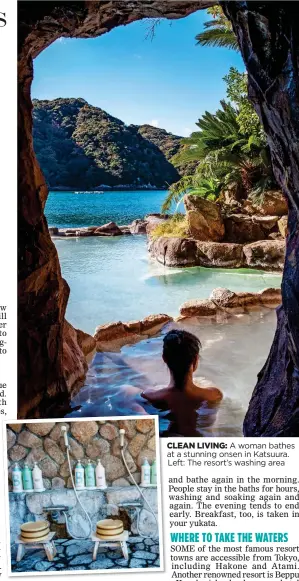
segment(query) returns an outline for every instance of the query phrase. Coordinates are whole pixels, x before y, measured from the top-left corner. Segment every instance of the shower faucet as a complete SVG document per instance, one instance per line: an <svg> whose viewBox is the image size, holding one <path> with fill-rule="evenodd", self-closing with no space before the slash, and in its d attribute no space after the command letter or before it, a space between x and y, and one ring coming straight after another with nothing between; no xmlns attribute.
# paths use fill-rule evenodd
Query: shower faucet
<svg viewBox="0 0 299 581"><path fill-rule="evenodd" d="M67 430L66 426L62 426L61 429L61 433L63 434L64 440L64 441L66 448L69 448L70 447L68 439Z"/></svg>
<svg viewBox="0 0 299 581"><path fill-rule="evenodd" d="M119 431L120 439L120 448L123 449L124 445L124 441L125 431L124 429L120 429Z"/></svg>

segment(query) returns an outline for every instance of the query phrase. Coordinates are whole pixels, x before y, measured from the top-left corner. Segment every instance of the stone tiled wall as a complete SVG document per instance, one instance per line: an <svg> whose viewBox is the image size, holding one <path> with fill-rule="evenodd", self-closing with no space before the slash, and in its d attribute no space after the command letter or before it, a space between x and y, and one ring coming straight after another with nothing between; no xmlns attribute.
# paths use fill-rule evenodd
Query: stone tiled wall
<svg viewBox="0 0 299 581"><path fill-rule="evenodd" d="M125 454L129 467L138 483L140 479L140 470L142 462L145 457L151 462L155 459L155 430L154 419L146 418L112 421L82 421L35 423L11 424L7 427L8 461L10 485L11 491L11 467L14 462L19 462L21 468L26 460L32 469L35 460L42 470L45 488L52 489L71 488L71 483L64 442L61 432L61 425L67 426L69 436L71 461L73 470L78 459L85 465L90 458L95 464L99 457L106 470L107 486L127 486L131 484L129 480L120 454L119 439L119 429L123 428L126 432L125 439L127 446Z"/></svg>

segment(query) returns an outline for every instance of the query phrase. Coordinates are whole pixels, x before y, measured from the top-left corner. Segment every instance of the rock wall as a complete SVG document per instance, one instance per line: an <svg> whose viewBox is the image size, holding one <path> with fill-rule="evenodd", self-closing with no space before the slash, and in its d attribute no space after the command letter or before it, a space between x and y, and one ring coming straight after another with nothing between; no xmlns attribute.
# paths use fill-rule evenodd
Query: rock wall
<svg viewBox="0 0 299 581"><path fill-rule="evenodd" d="M71 482L64 441L61 435L61 426L66 425L68 429L70 446L70 455L73 469L78 459L85 465L90 458L95 464L99 457L105 468L107 485L116 486L127 486L131 484L121 458L119 443L119 429L123 428L126 432L125 438L128 445L125 454L128 465L136 480L140 482L140 469L143 458L147 458L151 463L155 458L155 429L154 420L150 418L142 418L138 419L111 421L74 421L67 423L50 422L42 423L10 424L7 428L8 462L9 469L10 489L12 489L11 480L11 466L13 462L19 462L21 467L26 460L31 468L36 460L43 473L45 489L56 489L71 488Z"/></svg>
<svg viewBox="0 0 299 581"><path fill-rule="evenodd" d="M282 271L284 265L285 249L285 240L263 240L244 245L226 242L221 242L201 241L190 238L168 237L157 237L149 240L148 246L148 250L152 257L164 265L170 267L184 267L196 266L230 268L237 268L241 267L256 268L271 271Z"/></svg>

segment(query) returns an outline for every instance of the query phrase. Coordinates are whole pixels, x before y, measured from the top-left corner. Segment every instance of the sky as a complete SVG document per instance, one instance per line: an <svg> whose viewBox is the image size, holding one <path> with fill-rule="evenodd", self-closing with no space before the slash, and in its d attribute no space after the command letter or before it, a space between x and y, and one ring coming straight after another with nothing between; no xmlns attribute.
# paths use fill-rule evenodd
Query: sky
<svg viewBox="0 0 299 581"><path fill-rule="evenodd" d="M199 11L183 19L170 21L164 19L156 25L154 38L149 33L149 21L145 20L119 27L106 34L94 39L60 39L52 44L36 58L34 65L34 78L31 97L41 99L52 99L60 97L81 97L94 106L98 106L128 124L141 124L148 123L176 134L186 136L197 129L195 123L205 111L215 112L221 99L225 97L225 85L223 78L231 66L244 70L241 56L234 51L222 48L201 47L196 45L195 36L203 30L203 22L211 18L205 11Z"/></svg>

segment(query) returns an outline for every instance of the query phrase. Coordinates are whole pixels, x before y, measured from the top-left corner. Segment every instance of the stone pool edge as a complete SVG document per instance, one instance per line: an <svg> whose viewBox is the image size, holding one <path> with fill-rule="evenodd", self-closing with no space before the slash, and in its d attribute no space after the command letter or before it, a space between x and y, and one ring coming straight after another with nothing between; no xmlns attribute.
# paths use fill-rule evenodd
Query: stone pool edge
<svg viewBox="0 0 299 581"><path fill-rule="evenodd" d="M151 315L140 320L125 322L120 321L104 324L97 327L93 337L85 333L85 344L89 346L89 351L84 353L90 359L95 352L118 352L123 346L136 343L144 339L155 336L169 323L174 322L179 323L191 318L199 318L202 323L227 323L232 316L247 314L251 311L266 311L270 309L276 309L281 303L281 288L266 288L257 292L234 292L226 288L215 288L208 299L192 299L182 304L179 310L179 316L174 318L166 314Z"/></svg>

